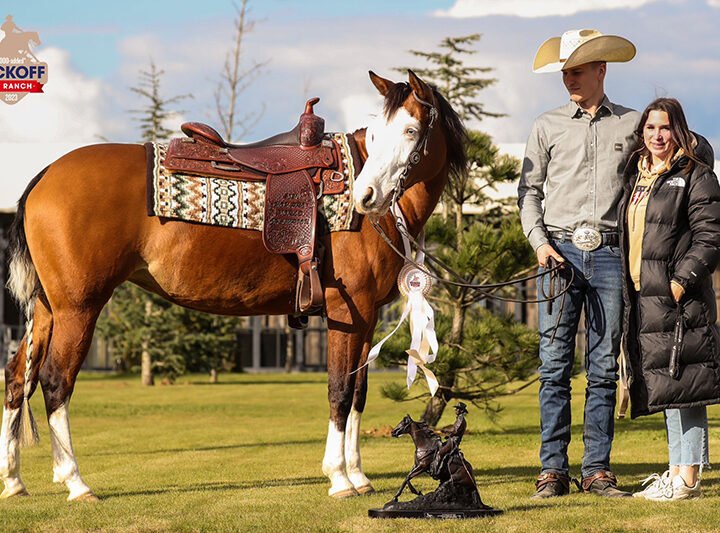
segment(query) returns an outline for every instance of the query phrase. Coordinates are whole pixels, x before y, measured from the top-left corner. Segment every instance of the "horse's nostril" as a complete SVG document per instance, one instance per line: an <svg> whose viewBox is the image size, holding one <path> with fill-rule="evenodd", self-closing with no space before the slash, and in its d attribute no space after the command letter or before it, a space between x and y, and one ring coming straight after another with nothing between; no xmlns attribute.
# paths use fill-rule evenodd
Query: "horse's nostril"
<svg viewBox="0 0 720 533"><path fill-rule="evenodd" d="M372 200L374 195L374 191L371 186L366 189L365 195L363 196L362 203L365 207L366 206L370 204Z"/></svg>

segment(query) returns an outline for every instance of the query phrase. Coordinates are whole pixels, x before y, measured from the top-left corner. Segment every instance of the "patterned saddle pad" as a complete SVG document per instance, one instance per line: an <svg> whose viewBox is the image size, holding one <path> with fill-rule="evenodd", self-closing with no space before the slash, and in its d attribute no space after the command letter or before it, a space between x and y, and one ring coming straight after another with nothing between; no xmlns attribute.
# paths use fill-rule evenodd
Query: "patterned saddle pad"
<svg viewBox="0 0 720 533"><path fill-rule="evenodd" d="M259 231L263 231L266 182L262 181L244 181L197 175L169 172L164 166L166 146L158 143L146 143L147 160L147 211L149 215L212 225ZM333 133L333 138L340 144L345 168L352 170L345 175L344 193L324 196L318 200L318 234L339 231L358 231L362 217L353 209L352 194L355 177L361 169L361 161L356 146L345 133Z"/></svg>

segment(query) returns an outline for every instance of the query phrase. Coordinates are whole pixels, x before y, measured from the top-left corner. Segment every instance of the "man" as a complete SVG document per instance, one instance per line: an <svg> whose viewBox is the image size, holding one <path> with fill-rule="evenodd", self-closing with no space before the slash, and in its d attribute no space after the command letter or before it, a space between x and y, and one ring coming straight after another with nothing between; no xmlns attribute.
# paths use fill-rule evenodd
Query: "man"
<svg viewBox="0 0 720 533"><path fill-rule="evenodd" d="M614 414L622 313L621 265L618 241L616 208L622 192L622 172L634 141L634 130L640 118L638 112L610 102L603 91L608 62L627 62L635 56L635 46L622 37L604 35L594 30L573 30L545 42L535 55L534 72L562 72L562 78L572 101L538 117L532 127L526 148L518 194L522 226L543 268L551 257L574 270L575 280L566 296L563 309L558 301L538 306L540 349L541 472L533 499L568 495L570 478L567 450L571 435L570 382L575 355L575 342L581 311L585 309L587 386L584 420L584 453L582 461L582 491L603 496L631 496L619 490L609 462L614 430ZM540 279L545 291L549 291L549 279Z"/></svg>
<svg viewBox="0 0 720 533"><path fill-rule="evenodd" d="M459 446L467 426L464 415L468 413L466 407L466 403L459 402L455 407L456 417L456 421L445 442L438 450L429 471L435 475L439 475L443 467L455 451L459 450Z"/></svg>

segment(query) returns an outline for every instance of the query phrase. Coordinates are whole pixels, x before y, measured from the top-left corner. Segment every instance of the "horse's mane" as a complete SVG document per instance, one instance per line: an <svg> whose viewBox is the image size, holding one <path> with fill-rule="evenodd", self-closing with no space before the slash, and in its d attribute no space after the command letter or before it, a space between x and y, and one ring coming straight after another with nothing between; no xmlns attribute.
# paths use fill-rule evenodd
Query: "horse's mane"
<svg viewBox="0 0 720 533"><path fill-rule="evenodd" d="M434 438L438 440L441 440L435 432L431 430L426 422L422 421L414 421L417 426L419 430L423 431L424 434L428 437Z"/></svg>
<svg viewBox="0 0 720 533"><path fill-rule="evenodd" d="M430 85L439 107L439 111L448 142L448 159L449 171L452 176L459 177L467 173L468 169L468 164L466 151L467 131L462 121L450 104L434 85ZM411 94L412 89L408 83L400 82L394 84L387 93L384 104L384 115L389 119L397 112Z"/></svg>

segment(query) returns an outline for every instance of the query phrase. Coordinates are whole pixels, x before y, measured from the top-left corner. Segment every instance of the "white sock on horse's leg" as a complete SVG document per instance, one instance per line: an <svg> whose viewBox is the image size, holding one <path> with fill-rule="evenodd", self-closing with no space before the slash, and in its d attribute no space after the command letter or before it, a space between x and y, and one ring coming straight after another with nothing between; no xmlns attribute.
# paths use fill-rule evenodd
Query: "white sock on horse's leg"
<svg viewBox="0 0 720 533"><path fill-rule="evenodd" d="M346 426L345 441L345 451L346 471L349 479L359 494L365 494L375 491L362 469L359 440L360 430L360 425L362 414L353 407L349 415Z"/></svg>
<svg viewBox="0 0 720 533"><path fill-rule="evenodd" d="M71 438L67 402L65 402L48 417L50 432L50 439L52 447L54 482L59 483L64 483L70 492L67 500L84 499L94 499L92 491L81 478L74 454Z"/></svg>
<svg viewBox="0 0 720 533"><path fill-rule="evenodd" d="M2 424L0 434L0 477L3 481L5 486L0 498L8 498L12 496L23 495L28 495L20 476L20 453L18 436L13 434L11 429L20 413L20 409L11 409L3 408Z"/></svg>
<svg viewBox="0 0 720 533"><path fill-rule="evenodd" d="M331 497L342 498L352 496L356 496L358 494L346 473L346 467L344 447L345 443L345 433L338 430L332 420L330 420L325 454L323 460L323 473L331 480L331 486L328 492Z"/></svg>

